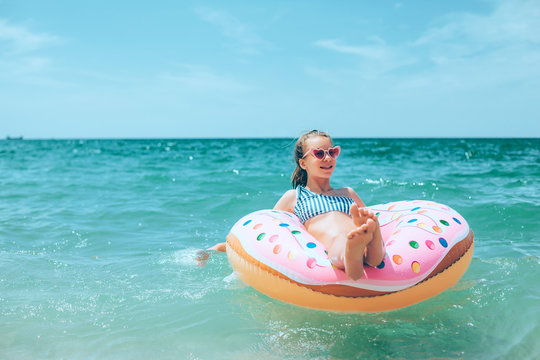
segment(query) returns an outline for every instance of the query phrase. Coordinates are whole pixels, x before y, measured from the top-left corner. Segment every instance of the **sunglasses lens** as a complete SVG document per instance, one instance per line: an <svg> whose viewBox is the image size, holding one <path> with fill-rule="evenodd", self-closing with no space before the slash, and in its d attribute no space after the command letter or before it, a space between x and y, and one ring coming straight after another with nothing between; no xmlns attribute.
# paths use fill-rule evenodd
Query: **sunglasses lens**
<svg viewBox="0 0 540 360"><path fill-rule="evenodd" d="M316 158L320 160L323 159L324 159L325 155L324 151L319 149L315 149L317 150L313 150L313 154Z"/></svg>
<svg viewBox="0 0 540 360"><path fill-rule="evenodd" d="M329 151L329 155L333 158L337 158L340 152L339 148L335 147L328 150Z"/></svg>

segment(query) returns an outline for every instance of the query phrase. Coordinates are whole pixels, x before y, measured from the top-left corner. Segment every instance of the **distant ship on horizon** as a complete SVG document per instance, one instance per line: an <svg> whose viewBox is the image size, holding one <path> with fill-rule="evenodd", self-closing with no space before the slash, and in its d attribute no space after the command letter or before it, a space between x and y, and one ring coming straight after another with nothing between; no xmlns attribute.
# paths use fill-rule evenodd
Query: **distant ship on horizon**
<svg viewBox="0 0 540 360"><path fill-rule="evenodd" d="M23 140L23 136L12 137L8 135L7 137L6 135L6 140Z"/></svg>

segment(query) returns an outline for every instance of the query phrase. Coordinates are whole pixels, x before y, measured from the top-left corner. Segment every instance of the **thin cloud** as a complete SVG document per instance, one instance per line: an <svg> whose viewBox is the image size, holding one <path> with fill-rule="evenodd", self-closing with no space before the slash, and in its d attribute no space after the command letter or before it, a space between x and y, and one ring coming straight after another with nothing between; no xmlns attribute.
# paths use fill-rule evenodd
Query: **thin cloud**
<svg viewBox="0 0 540 360"><path fill-rule="evenodd" d="M335 72L338 78L346 78L350 79L356 77L363 79L375 79L382 75L411 64L415 62L414 54L407 54L400 46L388 46L381 37L373 36L368 38L369 44L363 45L350 45L339 39L324 39L316 41L314 45L323 49L338 53L356 57L358 60L357 65L351 69L328 70L324 69L318 69L315 65L308 66L305 70L307 74L318 78L326 82L330 82L332 72Z"/></svg>
<svg viewBox="0 0 540 360"><path fill-rule="evenodd" d="M375 60L379 60L384 59L388 57L388 49L383 45L372 45L354 46L346 44L342 41L338 39L323 39L315 42L314 45L323 48L334 51L340 53L349 54L353 54L365 58Z"/></svg>
<svg viewBox="0 0 540 360"><path fill-rule="evenodd" d="M4 50L0 52L0 66L3 70L0 74L0 80L10 83L19 83L32 85L62 87L70 85L55 78L54 61L44 53L44 50L63 41L60 37L45 33L39 33L31 31L25 27L11 23L5 19L0 19L0 44Z"/></svg>
<svg viewBox="0 0 540 360"><path fill-rule="evenodd" d="M499 3L489 15L478 15L465 13L461 14L451 14L441 19L439 25L432 26L420 37L412 45L431 45L457 41L465 41L469 44L480 43L484 45L504 45L508 43L540 43L540 9L539 3L530 1L505 1Z"/></svg>
<svg viewBox="0 0 540 360"><path fill-rule="evenodd" d="M232 15L226 12L213 9L206 7L203 7L195 9L196 14L204 21L216 26L225 37L236 43L240 50L245 53L258 53L257 45L262 45L265 43L248 24L243 23Z"/></svg>
<svg viewBox="0 0 540 360"><path fill-rule="evenodd" d="M540 4L529 1L505 1L496 3L497 5L491 12L485 15L470 14L466 13L449 15L439 20L439 24L427 29L422 36L410 44L408 51L422 53L424 62L430 62L436 67L431 73L432 77L452 76L454 84L461 86L493 86L520 81L538 81L540 74L540 34L537 30L540 26Z"/></svg>
<svg viewBox="0 0 540 360"><path fill-rule="evenodd" d="M11 53L24 53L29 52L60 42L60 38L56 36L44 33L34 33L24 27L10 24L6 19L0 19L0 41L4 41L11 44Z"/></svg>
<svg viewBox="0 0 540 360"><path fill-rule="evenodd" d="M182 71L174 73L168 72L161 74L159 78L180 86L181 89L192 92L205 93L211 93L213 92L229 94L249 91L250 87L233 77L225 74L219 74L206 67L193 65L182 65Z"/></svg>
<svg viewBox="0 0 540 360"><path fill-rule="evenodd" d="M384 75L392 83L409 87L424 87L437 86L481 88L519 81L538 82L540 74L540 31L540 4L530 1L503 1L496 3L492 11L483 15L467 13L454 13L439 18L418 37L411 41L388 45L382 40L375 44L359 45L350 45L341 40L317 40L315 46L350 56L357 56L359 60L356 67L346 72L342 69L334 74L343 80L345 72L350 79L352 71L356 71L357 80L369 78L381 80ZM316 74L325 71L320 69L316 72L312 69L307 73ZM398 76L390 72L402 70ZM331 70L327 70L325 77L329 78Z"/></svg>

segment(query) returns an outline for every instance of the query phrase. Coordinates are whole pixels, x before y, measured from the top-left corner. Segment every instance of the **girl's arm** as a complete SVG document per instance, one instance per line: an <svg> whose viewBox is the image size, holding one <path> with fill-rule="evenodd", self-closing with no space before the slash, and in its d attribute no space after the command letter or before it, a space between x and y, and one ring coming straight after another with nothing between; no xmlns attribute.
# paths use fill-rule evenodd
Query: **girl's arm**
<svg viewBox="0 0 540 360"><path fill-rule="evenodd" d="M217 251L226 252L226 243L224 242L220 243L219 243L207 249L208 250L213 250Z"/></svg>
<svg viewBox="0 0 540 360"><path fill-rule="evenodd" d="M282 210L290 212L294 212L293 207L294 209L294 203L296 200L296 190L289 190L279 200L274 207L274 209ZM217 251L226 252L226 244L225 242L219 243L207 249L208 250L212 250Z"/></svg>
<svg viewBox="0 0 540 360"><path fill-rule="evenodd" d="M274 207L275 210L281 210L286 211L292 213L294 212L294 207L296 200L296 191L294 190L288 190L278 201Z"/></svg>
<svg viewBox="0 0 540 360"><path fill-rule="evenodd" d="M196 255L195 260L196 261L198 266L200 267L204 267L209 259L210 255L207 250L221 251L219 252L226 252L226 244L224 241L223 243L219 243L205 250L199 250Z"/></svg>
<svg viewBox="0 0 540 360"><path fill-rule="evenodd" d="M348 187L347 188L348 196L357 204L359 208L363 208L367 206L364 203L352 188Z"/></svg>

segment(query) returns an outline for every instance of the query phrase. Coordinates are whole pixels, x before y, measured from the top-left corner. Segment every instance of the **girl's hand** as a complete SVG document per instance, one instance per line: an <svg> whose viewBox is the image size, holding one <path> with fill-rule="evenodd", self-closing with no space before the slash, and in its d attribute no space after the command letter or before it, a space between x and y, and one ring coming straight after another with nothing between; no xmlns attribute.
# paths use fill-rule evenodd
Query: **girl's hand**
<svg viewBox="0 0 540 360"><path fill-rule="evenodd" d="M197 262L197 266L200 267L204 267L206 264L209 258L209 253L205 250L199 250L196 255L195 260Z"/></svg>
<svg viewBox="0 0 540 360"><path fill-rule="evenodd" d="M226 244L224 241L223 243L219 243L205 250L199 250L196 255L195 260L196 261L198 266L200 267L204 267L207 263L208 260L211 254L207 251L215 251L226 252Z"/></svg>

